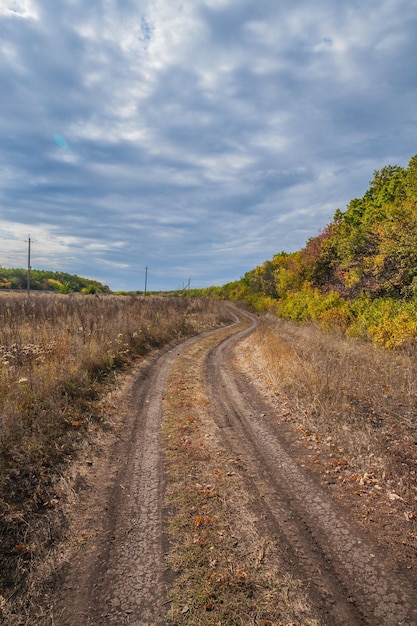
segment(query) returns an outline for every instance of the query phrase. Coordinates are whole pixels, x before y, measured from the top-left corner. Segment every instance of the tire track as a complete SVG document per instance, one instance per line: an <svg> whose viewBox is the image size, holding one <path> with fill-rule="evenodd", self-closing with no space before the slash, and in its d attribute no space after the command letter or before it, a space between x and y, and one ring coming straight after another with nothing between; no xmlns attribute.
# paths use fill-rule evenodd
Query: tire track
<svg viewBox="0 0 417 626"><path fill-rule="evenodd" d="M53 612L55 623L64 626L163 626L165 622L166 603L165 556L164 494L165 484L161 427L162 423L162 400L170 367L176 358L196 341L225 329L221 327L188 339L174 348L161 351L137 377L130 398L130 416L116 448L111 454L111 460L102 463L101 478L97 480L97 491L90 494L90 506L97 518L90 521L94 528L90 533L92 540L83 546L84 552L73 557L61 586L59 597ZM108 480L102 477L108 472Z"/></svg>
<svg viewBox="0 0 417 626"><path fill-rule="evenodd" d="M111 538L114 547L101 567L102 575L93 592L93 623L105 626L121 626L125 624L132 626L161 626L165 624L166 596L164 541L165 533L163 508L165 484L161 428L163 416L162 403L168 374L174 360L193 344L208 336L225 329L218 328L189 339L159 357L151 368L145 381L140 381L135 390L134 405L137 418L134 436L131 443L132 453L121 478L120 485L124 494L120 498ZM232 326L239 322L238 317Z"/></svg>
<svg viewBox="0 0 417 626"><path fill-rule="evenodd" d="M321 611L325 624L366 624L382 626L412 625L417 623L415 592L406 581L394 578L388 563L384 561L370 541L359 535L330 500L292 459L278 433L266 416L271 410L253 390L242 382L237 371L231 364L231 352L235 343L253 330L256 324L255 317L252 327L225 340L211 351L207 358L207 383L217 410L215 419L222 432L225 445L232 453L240 458L245 470L248 491L251 492L254 511L262 510L261 522L273 534L285 539L288 556L297 575L303 577L308 585L312 599Z"/></svg>

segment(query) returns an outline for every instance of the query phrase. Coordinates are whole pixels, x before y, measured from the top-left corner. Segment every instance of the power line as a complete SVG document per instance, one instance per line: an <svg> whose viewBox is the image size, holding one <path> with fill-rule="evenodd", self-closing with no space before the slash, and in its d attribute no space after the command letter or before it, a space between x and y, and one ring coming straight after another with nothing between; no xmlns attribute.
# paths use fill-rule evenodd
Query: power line
<svg viewBox="0 0 417 626"><path fill-rule="evenodd" d="M30 235L28 235L28 241L27 239L28 245L28 260L27 279L27 290L28 298L30 295L30 279L31 261L31 257L30 259L31 253L31 242Z"/></svg>
<svg viewBox="0 0 417 626"><path fill-rule="evenodd" d="M145 285L144 294L146 297L147 293L147 277L149 268L147 265L145 268Z"/></svg>
<svg viewBox="0 0 417 626"><path fill-rule="evenodd" d="M21 240L16 238L6 237L0 237L1 240L22 241L24 241L28 243L27 255L27 290L28 298L30 295L30 290L31 286L30 282L31 278L30 271L31 273L31 242L30 233L27 240Z"/></svg>

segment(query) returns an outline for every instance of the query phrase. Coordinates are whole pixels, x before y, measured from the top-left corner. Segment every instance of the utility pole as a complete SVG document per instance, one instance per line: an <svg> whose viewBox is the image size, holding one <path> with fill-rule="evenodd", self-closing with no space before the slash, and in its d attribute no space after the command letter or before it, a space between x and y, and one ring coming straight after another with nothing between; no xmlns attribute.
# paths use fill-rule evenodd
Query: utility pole
<svg viewBox="0 0 417 626"><path fill-rule="evenodd" d="M31 253L31 242L30 235L28 235L28 260L27 279L27 292L28 298L30 295L30 279L31 261L31 257L30 259Z"/></svg>
<svg viewBox="0 0 417 626"><path fill-rule="evenodd" d="M145 285L144 294L146 297L147 293L147 279L148 269L149 269L147 265L145 268Z"/></svg>

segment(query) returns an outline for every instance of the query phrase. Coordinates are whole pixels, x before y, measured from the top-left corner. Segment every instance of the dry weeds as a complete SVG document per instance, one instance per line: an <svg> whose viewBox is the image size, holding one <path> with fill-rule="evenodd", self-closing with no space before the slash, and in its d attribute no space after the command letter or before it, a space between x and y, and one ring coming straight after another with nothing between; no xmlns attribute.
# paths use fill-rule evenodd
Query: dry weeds
<svg viewBox="0 0 417 626"><path fill-rule="evenodd" d="M317 625L301 582L287 573L274 542L261 535L248 505L248 495L239 468L241 463L220 445L210 403L205 395L202 360L209 345L216 345L220 338L206 338L179 358L170 375L164 404L166 451L169 477L167 498L171 511L169 565L175 576L169 592L171 606L168 615L168 623L174 626L282 626L289 624Z"/></svg>
<svg viewBox="0 0 417 626"><path fill-rule="evenodd" d="M228 318L221 303L175 298L57 295L35 294L28 298L22 294L0 295L0 561L0 616L9 623L16 604L31 603L30 592L40 571L45 556L59 540L62 529L57 522L62 501L71 497L71 487L65 488L67 475L80 447L106 431L110 426L105 416L100 413L98 401L101 395L113 382L115 373L152 350L222 323Z"/></svg>
<svg viewBox="0 0 417 626"><path fill-rule="evenodd" d="M301 326L268 316L263 319L255 334L248 339L245 353L278 400L287 420L293 422L315 449L324 449L332 461L326 471L339 481L349 481L355 485L359 496L362 486L384 494L393 501L401 500L411 521L416 519L417 489L416 463L417 441L417 364L415 352L388 351L363 342L324 332L312 325Z"/></svg>

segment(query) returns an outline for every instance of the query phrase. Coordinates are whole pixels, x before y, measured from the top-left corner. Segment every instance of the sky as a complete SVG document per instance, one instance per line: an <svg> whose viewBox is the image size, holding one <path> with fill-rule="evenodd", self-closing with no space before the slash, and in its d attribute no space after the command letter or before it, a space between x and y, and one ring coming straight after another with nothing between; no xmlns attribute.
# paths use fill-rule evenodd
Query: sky
<svg viewBox="0 0 417 626"><path fill-rule="evenodd" d="M146 277L149 291L204 287L232 282L280 251L298 251L330 222L337 208L344 210L351 199L363 196L375 171L389 164L405 166L417 152L417 2L411 0L99 0L0 0L0 267L26 267L28 238L31 238L31 267L72 273L104 282L113 290L142 290Z"/></svg>

